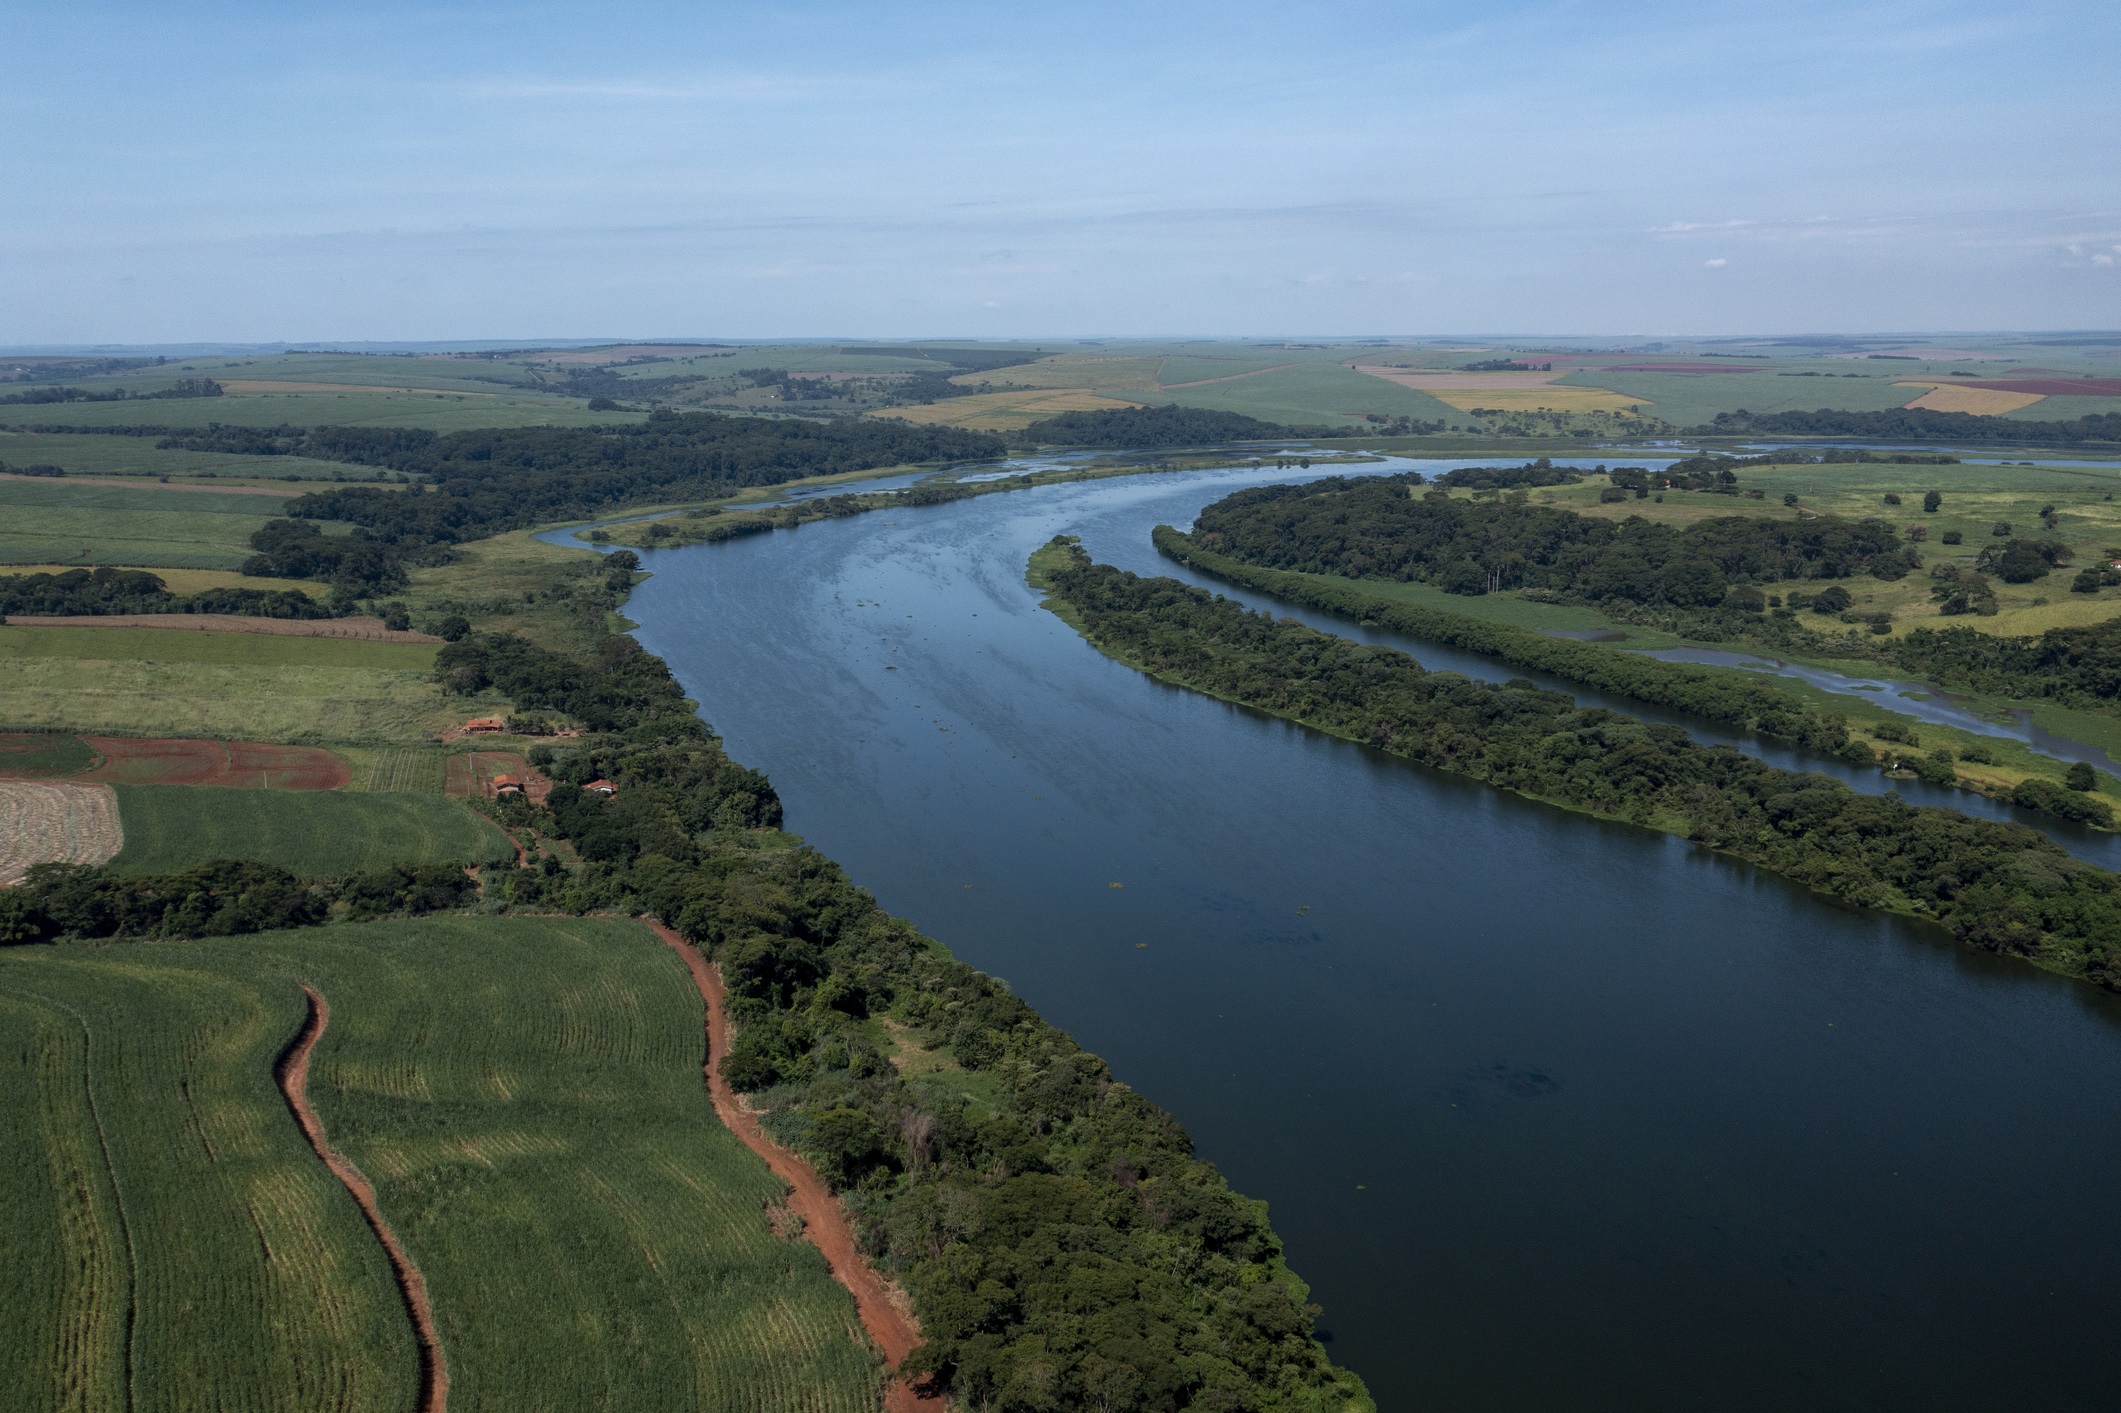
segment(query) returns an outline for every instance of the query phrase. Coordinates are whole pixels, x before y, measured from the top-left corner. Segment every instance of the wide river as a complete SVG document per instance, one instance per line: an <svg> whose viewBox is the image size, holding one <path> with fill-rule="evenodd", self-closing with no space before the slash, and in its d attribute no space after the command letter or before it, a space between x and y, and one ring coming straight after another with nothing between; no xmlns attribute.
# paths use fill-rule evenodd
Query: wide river
<svg viewBox="0 0 2121 1413"><path fill-rule="evenodd" d="M1147 535L1241 485L1296 479L1290 472L1223 470L1059 485L652 554L629 611L739 758L770 773L795 829L899 913L1011 986L1179 1118L1240 1191L1268 1200L1292 1265L1312 1286L1335 1357L1364 1375L1385 1410L2112 1409L2121 1373L2121 1004L2086 987L1959 948L1932 927L1858 912L1661 834L1579 818L1151 680L1108 660L1044 610L1022 580L1026 555L1057 532L1078 533L1098 559L1167 574Z"/></svg>

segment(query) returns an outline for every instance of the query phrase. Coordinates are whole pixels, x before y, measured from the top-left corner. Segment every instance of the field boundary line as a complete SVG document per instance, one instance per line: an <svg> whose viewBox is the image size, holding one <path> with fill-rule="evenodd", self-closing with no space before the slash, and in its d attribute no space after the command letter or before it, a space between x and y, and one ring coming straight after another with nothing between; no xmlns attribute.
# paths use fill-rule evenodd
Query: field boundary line
<svg viewBox="0 0 2121 1413"><path fill-rule="evenodd" d="M383 1247L413 1327L419 1358L419 1413L445 1413L450 1377L435 1327L424 1280L380 1212L373 1187L353 1162L329 1146L319 1117L307 1100L306 1087L309 1059L330 1018L330 1008L324 997L306 982L301 985L307 999L307 1013L303 1027L275 1065L275 1077L292 1114L317 1155L348 1190Z"/></svg>
<svg viewBox="0 0 2121 1413"><path fill-rule="evenodd" d="M892 1375L885 1402L887 1413L922 1413L924 1399L896 1372L901 1362L922 1342L917 1321L903 1308L882 1276L864 1259L842 1207L807 1162L766 1135L758 1119L715 1068L715 1061L729 1049L730 1033L723 983L718 969L668 925L643 918L643 923L676 952L687 967L705 1005L707 1046L701 1070L716 1114L730 1131L791 1187L785 1206L804 1221L804 1234L824 1256L833 1275L853 1296L862 1325L884 1354Z"/></svg>

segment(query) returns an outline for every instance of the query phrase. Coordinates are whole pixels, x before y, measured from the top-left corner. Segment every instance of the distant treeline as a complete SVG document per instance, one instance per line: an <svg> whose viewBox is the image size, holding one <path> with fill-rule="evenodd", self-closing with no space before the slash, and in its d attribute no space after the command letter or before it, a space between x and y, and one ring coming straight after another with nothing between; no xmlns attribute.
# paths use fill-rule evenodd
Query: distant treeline
<svg viewBox="0 0 2121 1413"><path fill-rule="evenodd" d="M1919 563L1886 522L1817 518L1794 522L1739 516L1704 520L1684 530L1634 517L1616 521L1528 503L1522 496L1490 500L1454 497L1442 489L1421 493L1418 472L1389 477L1342 478L1242 490L1203 509L1193 531L1200 546L1269 567L1343 576L1431 583L1451 593L1475 595L1511 588L1536 588L1573 594L1586 600L1700 606L1720 603L1733 584L1844 577L1860 573L1897 580Z"/></svg>
<svg viewBox="0 0 2121 1413"><path fill-rule="evenodd" d="M2090 442L2121 442L2121 414L2093 414L2069 420L2041 421L1914 408L1869 411L1820 410L1755 413L1744 410L1717 414L1711 423L1691 429L1694 436L1848 436L1892 440L2065 445Z"/></svg>
<svg viewBox="0 0 2121 1413"><path fill-rule="evenodd" d="M647 500L703 499L813 476L920 462L986 459L1002 455L1003 443L985 434L878 419L817 422L660 411L639 425L581 429L544 426L442 433L406 428L216 426L168 435L160 444L183 449L255 455L292 455L375 467L423 478L402 492L369 487L337 487L296 497L285 509L290 520L270 522L252 541L259 554L244 565L244 573L321 578L367 594L402 587L405 567L447 555L447 547L544 521L583 516ZM323 536L311 522L346 521L355 527L350 536Z"/></svg>
<svg viewBox="0 0 2121 1413"><path fill-rule="evenodd" d="M2077 860L2033 829L1857 793L1827 777L1778 769L1728 747L1702 747L1677 726L1651 725L1518 682L1487 686L1450 672L1429 673L1403 652L1358 644L1262 613L1169 579L1145 579L1089 560L1078 548L1059 541L1046 577L1055 598L1074 613L1090 641L1118 659L1172 682L1282 715L1408 758L1589 812L1664 828L1857 904L1932 916L1970 945L2031 958L2052 969L2121 990L2121 878Z"/></svg>
<svg viewBox="0 0 2121 1413"><path fill-rule="evenodd" d="M89 389L76 386L57 386L32 388L22 392L0 396L0 404L27 405L84 402L92 403L137 400L165 400L223 396L223 384L209 378L178 379L171 387L151 392L135 392L125 388Z"/></svg>
<svg viewBox="0 0 2121 1413"><path fill-rule="evenodd" d="M229 614L286 619L315 619L336 616L338 608L317 603L302 591L216 588L185 595L170 592L162 579L149 571L101 568L0 576L0 615L109 615L195 613Z"/></svg>
<svg viewBox="0 0 2121 1413"><path fill-rule="evenodd" d="M249 861L220 860L175 875L122 876L105 867L45 863L31 868L22 884L0 892L0 945L32 944L60 938L150 940L223 936L314 925L338 915L354 920L462 907L476 887L459 864L401 865L332 879L306 880L277 867Z"/></svg>
<svg viewBox="0 0 2121 1413"><path fill-rule="evenodd" d="M1059 445L1112 449L1206 446L1240 441L1275 440L1343 435L1346 430L1320 426L1296 427L1268 422L1235 413L1169 405L1069 412L1034 422L1010 439L1022 445Z"/></svg>

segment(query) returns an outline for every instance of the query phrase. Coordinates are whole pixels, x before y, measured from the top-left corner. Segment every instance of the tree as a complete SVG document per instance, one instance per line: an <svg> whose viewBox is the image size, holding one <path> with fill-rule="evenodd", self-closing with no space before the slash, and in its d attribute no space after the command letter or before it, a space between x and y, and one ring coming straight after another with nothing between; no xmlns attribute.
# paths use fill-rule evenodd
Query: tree
<svg viewBox="0 0 2121 1413"><path fill-rule="evenodd" d="M1942 500L1941 494L1934 489L1925 493L1923 500L1923 508L1925 512L1934 513L1939 510Z"/></svg>
<svg viewBox="0 0 2121 1413"><path fill-rule="evenodd" d="M2088 792L2094 790L2098 783L2096 771L2087 763L2080 761L2071 764L2065 774L2064 781L2069 789L2080 792Z"/></svg>
<svg viewBox="0 0 2121 1413"><path fill-rule="evenodd" d="M1837 584L1830 586L1816 597L1812 605L1813 611L1820 614L1836 614L1846 611L1853 602L1852 596L1846 588Z"/></svg>

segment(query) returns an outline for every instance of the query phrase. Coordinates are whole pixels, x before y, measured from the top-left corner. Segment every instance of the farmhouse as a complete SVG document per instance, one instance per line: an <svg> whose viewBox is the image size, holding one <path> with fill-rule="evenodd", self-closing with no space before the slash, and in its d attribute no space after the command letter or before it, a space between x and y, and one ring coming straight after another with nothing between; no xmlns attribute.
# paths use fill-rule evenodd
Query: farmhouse
<svg viewBox="0 0 2121 1413"><path fill-rule="evenodd" d="M617 794L617 788L615 784L607 779L602 778L584 784L581 788L586 791L600 794L608 797Z"/></svg>
<svg viewBox="0 0 2121 1413"><path fill-rule="evenodd" d="M506 721L500 718L478 718L467 721L463 729L466 734L498 733L506 730Z"/></svg>
<svg viewBox="0 0 2121 1413"><path fill-rule="evenodd" d="M521 796L524 791L524 783L514 775L501 774L494 777L492 784L493 795L496 799L509 796Z"/></svg>

